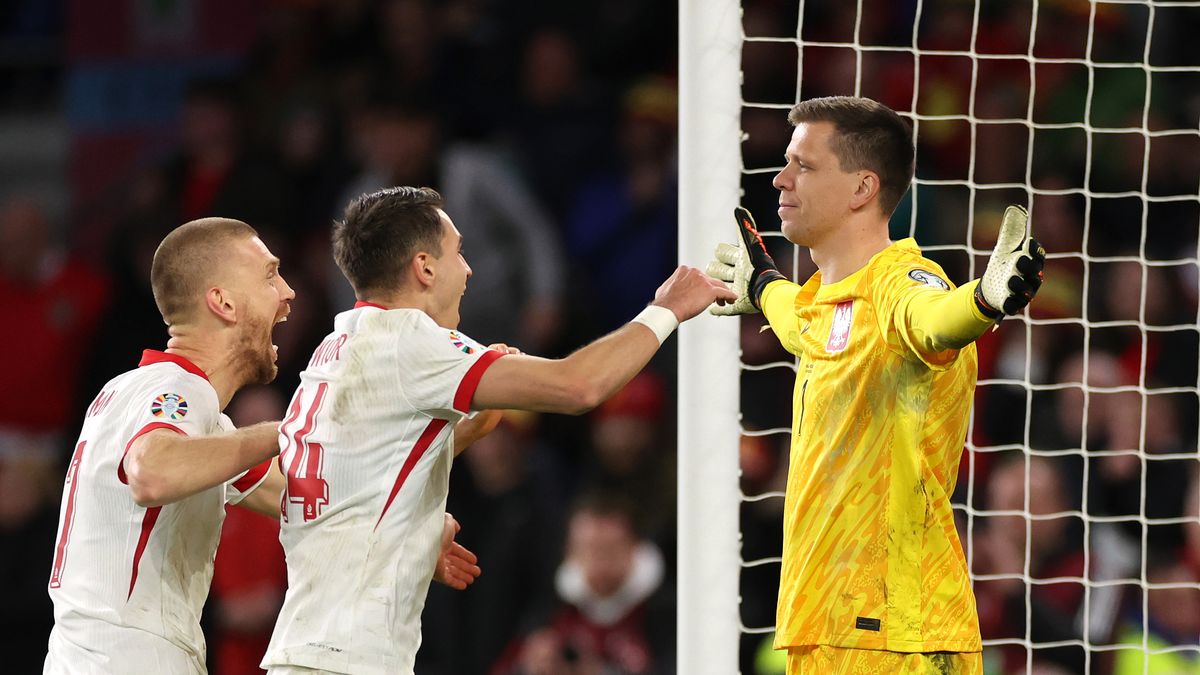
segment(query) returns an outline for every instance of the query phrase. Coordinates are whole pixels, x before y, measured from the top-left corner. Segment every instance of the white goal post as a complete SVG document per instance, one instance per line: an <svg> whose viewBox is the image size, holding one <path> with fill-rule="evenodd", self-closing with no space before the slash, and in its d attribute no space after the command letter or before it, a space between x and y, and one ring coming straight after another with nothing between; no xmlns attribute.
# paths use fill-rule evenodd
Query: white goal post
<svg viewBox="0 0 1200 675"><path fill-rule="evenodd" d="M740 564L738 467L740 350L738 320L703 315L681 326L678 337L678 535L677 672L699 675L737 673L739 633L738 585ZM741 133L740 58L742 42L741 9L738 0L680 0L679 253L680 264L704 267L716 242L732 237L732 211L739 202L741 167ZM698 369L687 364L704 364Z"/></svg>

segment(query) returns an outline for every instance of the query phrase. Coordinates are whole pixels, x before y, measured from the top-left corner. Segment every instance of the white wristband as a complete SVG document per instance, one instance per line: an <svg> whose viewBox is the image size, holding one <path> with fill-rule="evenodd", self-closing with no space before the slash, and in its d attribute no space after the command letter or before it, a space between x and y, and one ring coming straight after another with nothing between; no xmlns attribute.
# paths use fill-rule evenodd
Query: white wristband
<svg viewBox="0 0 1200 675"><path fill-rule="evenodd" d="M631 320L645 325L655 333L660 345L665 341L678 326L679 322L673 311L664 307L653 305L649 305Z"/></svg>

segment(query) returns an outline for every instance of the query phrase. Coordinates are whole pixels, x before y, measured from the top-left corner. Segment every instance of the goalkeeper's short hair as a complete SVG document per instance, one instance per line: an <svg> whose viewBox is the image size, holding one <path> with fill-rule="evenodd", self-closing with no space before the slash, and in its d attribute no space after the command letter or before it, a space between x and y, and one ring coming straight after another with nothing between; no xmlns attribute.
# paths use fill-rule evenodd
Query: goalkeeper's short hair
<svg viewBox="0 0 1200 675"><path fill-rule="evenodd" d="M879 205L883 213L890 216L911 184L915 170L915 149L912 130L906 121L890 108L871 99L859 97L835 96L805 100L795 105L789 113L788 120L793 125L809 122L831 122L836 130L831 149L838 158L842 170L848 172L867 169L876 173L880 179Z"/></svg>

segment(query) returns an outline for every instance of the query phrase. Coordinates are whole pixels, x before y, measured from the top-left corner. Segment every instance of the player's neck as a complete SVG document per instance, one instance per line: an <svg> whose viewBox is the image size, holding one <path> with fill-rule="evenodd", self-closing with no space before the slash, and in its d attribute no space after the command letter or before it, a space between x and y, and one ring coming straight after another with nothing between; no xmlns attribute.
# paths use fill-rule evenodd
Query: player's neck
<svg viewBox="0 0 1200 675"><path fill-rule="evenodd" d="M184 358L202 370L217 394L219 402L219 407L222 411L244 383L244 373L235 365L240 362L236 357L231 340L218 335L202 334L173 327L165 351Z"/></svg>
<svg viewBox="0 0 1200 675"><path fill-rule="evenodd" d="M810 248L810 254L814 263L821 272L823 284L837 283L866 266L873 257L892 243L888 237L887 220L880 221L872 219L865 221L851 221L819 243Z"/></svg>
<svg viewBox="0 0 1200 675"><path fill-rule="evenodd" d="M394 291L373 292L362 295L358 301L379 306L389 310L396 309L417 309L433 317L435 313L431 295L427 293L421 293L408 290Z"/></svg>

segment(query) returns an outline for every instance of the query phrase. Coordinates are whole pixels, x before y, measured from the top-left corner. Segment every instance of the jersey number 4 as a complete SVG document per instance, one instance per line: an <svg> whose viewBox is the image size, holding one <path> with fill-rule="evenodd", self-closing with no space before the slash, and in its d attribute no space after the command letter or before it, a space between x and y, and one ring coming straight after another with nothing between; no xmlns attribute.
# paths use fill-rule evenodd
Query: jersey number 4
<svg viewBox="0 0 1200 675"><path fill-rule="evenodd" d="M288 504L301 504L304 522L311 521L319 516L323 507L329 504L328 482L323 478L323 450L321 444L307 440L314 428L316 418L323 404L329 383L320 383L306 412L303 411L305 396L304 388L300 388L295 395L286 418L279 429L286 443L280 457L281 462L287 457L286 485L281 498L281 515L284 521L288 520ZM302 426L295 428L302 416L304 420Z"/></svg>

